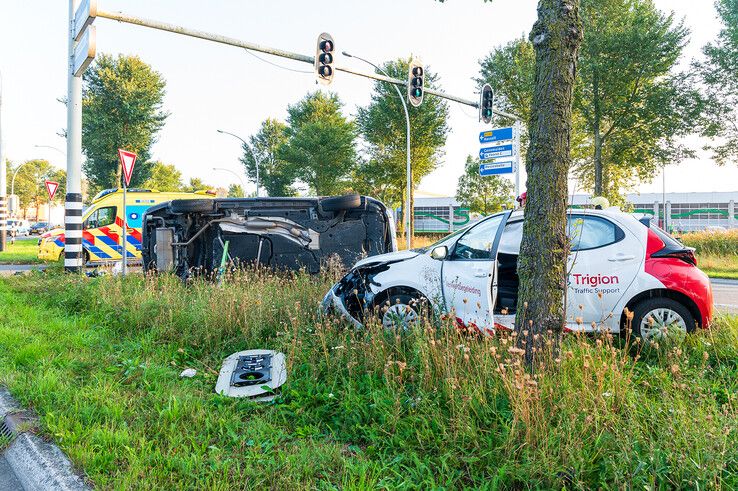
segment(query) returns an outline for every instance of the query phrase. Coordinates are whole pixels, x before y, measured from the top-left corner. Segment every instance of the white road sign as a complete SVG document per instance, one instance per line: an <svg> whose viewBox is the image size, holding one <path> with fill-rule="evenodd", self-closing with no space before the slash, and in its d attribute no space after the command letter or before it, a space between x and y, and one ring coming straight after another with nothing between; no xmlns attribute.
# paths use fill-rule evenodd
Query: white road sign
<svg viewBox="0 0 738 491"><path fill-rule="evenodd" d="M82 0L75 14L74 23L75 28L74 35L74 40L79 41L87 27L90 26L95 19L97 14L97 0Z"/></svg>
<svg viewBox="0 0 738 491"><path fill-rule="evenodd" d="M85 30L81 39L75 48L74 63L74 76L78 77L82 75L94 58L96 53L96 31L94 26L90 26Z"/></svg>

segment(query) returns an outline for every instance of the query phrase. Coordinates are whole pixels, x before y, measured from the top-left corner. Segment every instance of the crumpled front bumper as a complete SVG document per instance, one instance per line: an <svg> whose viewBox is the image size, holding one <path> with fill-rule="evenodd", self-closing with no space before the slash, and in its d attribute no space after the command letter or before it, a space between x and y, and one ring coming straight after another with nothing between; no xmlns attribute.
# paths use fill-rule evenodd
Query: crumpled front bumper
<svg viewBox="0 0 738 491"><path fill-rule="evenodd" d="M348 312L341 297L334 293L340 284L336 284L330 289L321 302L320 313L326 315L333 315L349 321L357 328L363 328L363 325Z"/></svg>

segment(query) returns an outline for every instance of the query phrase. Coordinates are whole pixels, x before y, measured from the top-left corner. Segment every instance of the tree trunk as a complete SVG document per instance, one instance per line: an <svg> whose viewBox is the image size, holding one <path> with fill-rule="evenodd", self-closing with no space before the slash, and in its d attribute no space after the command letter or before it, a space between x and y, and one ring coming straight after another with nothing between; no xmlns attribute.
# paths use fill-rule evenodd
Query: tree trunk
<svg viewBox="0 0 738 491"><path fill-rule="evenodd" d="M572 94L575 81L578 51L582 40L582 33L579 15L579 0L539 0L537 20L530 35L536 54L535 82L533 104L530 122L530 142L526 160L527 177L527 198L523 234L518 269L520 281L516 328L520 345L524 347L526 360L531 366L544 345L548 331L552 332L557 344L565 321L564 301L567 259L569 246L566 233L567 179L570 163L570 140L572 121Z"/></svg>

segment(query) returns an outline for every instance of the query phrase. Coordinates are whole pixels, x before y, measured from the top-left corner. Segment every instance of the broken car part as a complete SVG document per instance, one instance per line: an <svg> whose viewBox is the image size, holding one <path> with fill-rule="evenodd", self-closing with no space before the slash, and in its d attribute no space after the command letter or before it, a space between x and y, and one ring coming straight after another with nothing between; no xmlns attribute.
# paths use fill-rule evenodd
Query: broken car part
<svg viewBox="0 0 738 491"><path fill-rule="evenodd" d="M226 358L220 371L215 390L219 394L231 397L247 397L259 401L267 401L275 397L275 391L286 382L287 377L284 354L276 351L256 349L237 352Z"/></svg>

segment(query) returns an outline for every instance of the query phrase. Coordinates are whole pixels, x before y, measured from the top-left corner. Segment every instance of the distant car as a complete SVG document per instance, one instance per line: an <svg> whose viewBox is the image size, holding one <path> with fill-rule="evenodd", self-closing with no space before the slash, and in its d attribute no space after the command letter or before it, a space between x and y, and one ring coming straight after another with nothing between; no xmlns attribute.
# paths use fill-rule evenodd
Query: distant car
<svg viewBox="0 0 738 491"><path fill-rule="evenodd" d="M227 258L231 264L256 264L276 269L305 270L315 274L334 255L347 267L362 257L377 255L395 251L397 246L393 219L385 205L373 198L355 195L329 197L283 198L282 197L202 200L176 200L151 207L144 216L142 253L144 270L173 271L184 279L196 273L205 274L218 269L224 256L225 244L229 244Z"/></svg>
<svg viewBox="0 0 738 491"><path fill-rule="evenodd" d="M49 223L47 222L36 222L30 226L29 230L29 234L32 235L36 234L40 235L50 230Z"/></svg>
<svg viewBox="0 0 738 491"><path fill-rule="evenodd" d="M8 223L8 230L16 236L23 236L29 234L30 226L29 222L27 220L15 219L9 219L7 223Z"/></svg>
<svg viewBox="0 0 738 491"><path fill-rule="evenodd" d="M360 327L373 315L387 328L407 327L426 311L453 316L458 324L489 334L499 330L513 330L517 308L519 279L517 269L523 226L523 213L507 211L493 215L453 234L426 248L382 255L361 260L328 292L323 301L323 310L341 315ZM627 321L626 308L633 313L631 326L634 334L654 341L678 331L685 333L710 326L713 310L713 299L710 281L697 267L693 249L684 246L654 224L646 224L631 215L610 209L606 210L569 210L568 229L571 245L568 268L565 329L576 331L608 330L618 333Z"/></svg>

